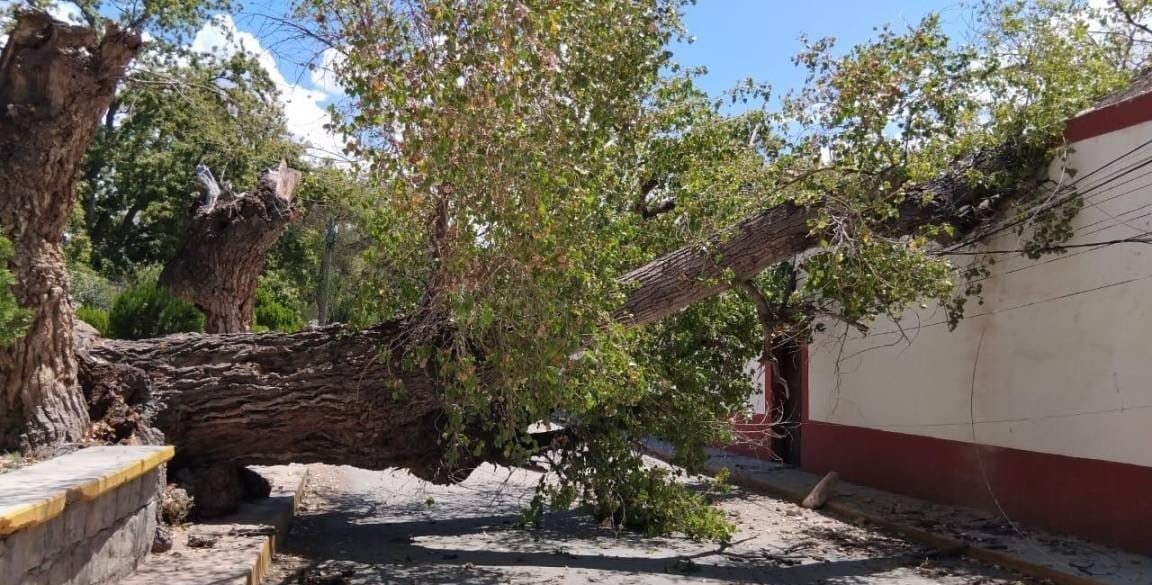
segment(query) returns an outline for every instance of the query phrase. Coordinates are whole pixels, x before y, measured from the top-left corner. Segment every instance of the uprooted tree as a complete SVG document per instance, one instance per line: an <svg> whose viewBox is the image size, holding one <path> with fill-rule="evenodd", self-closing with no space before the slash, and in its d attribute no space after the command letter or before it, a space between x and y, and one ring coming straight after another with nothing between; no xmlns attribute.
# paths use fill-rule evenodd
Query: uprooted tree
<svg viewBox="0 0 1152 585"><path fill-rule="evenodd" d="M952 44L934 16L905 32L882 30L873 42L835 57L829 40L811 43L796 60L811 73L807 85L770 109L768 89L749 83L731 94L747 110L732 116L699 91L664 51L679 30L679 1L542 3L424 1L393 6L340 0L300 3L298 13L339 57L331 61L352 102L335 120L379 198L361 220L376 242L376 314L394 315L383 323L337 326L289 334L182 335L138 341L101 340L88 332L78 335L76 354L61 334L71 321L57 251L63 224L48 221L67 212L74 160L48 136L25 145L35 157L16 159L12 133L0 133L1 168L28 177L61 177L51 190L28 188L2 193L3 228L17 246L12 268L41 264L58 276L16 286L17 299L37 314L24 337L6 351L4 430L30 443L74 439L86 420L76 400L82 387L97 416L118 413L121 437L160 430L184 460L266 463L325 461L371 468L406 467L425 479L454 482L482 462L520 463L543 453L560 481L545 486L535 510L584 500L623 523L714 537L725 535L724 523L653 470L642 468L631 446L645 436L669 438L689 456L726 433L723 419L740 408L748 389L742 366L784 339L803 339L817 316L858 323L932 297L959 314L958 278L939 243L979 239L982 222L995 215L1023 213L1023 226L1052 249L1074 200L1033 197L1065 118L1128 79L1136 53L1116 34L1094 36L1086 23L1098 15L1074 3L992 4L977 12L978 44ZM218 318L216 332L246 331L263 254L293 214L283 166L244 196L205 197L198 205L184 247L165 272L164 283ZM10 64L54 38L75 44L44 59L91 59L109 39L135 38L112 27L101 36L24 14L0 61L0 97L21 124L71 127L66 119L19 118L24 103L70 103L66 87L28 85ZM71 425L67 434L37 435L41 410ZM108 80L118 74L87 67L72 79ZM557 422L564 430L530 434L531 424ZM101 114L95 102L70 123ZM42 230L35 240L21 239L31 226Z"/></svg>

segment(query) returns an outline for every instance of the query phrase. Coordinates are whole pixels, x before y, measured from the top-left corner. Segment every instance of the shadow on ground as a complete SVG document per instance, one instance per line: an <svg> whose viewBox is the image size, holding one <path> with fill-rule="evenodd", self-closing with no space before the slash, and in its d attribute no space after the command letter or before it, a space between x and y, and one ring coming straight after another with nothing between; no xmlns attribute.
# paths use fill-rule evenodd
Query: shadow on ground
<svg viewBox="0 0 1152 585"><path fill-rule="evenodd" d="M314 512L300 516L283 551L298 560L293 570L279 582L312 585L401 584L490 584L631 583L660 584L697 582L846 585L860 583L1004 583L998 579L984 580L988 567L971 567L963 561L947 559L902 541L857 529L847 531L798 521L787 541L764 539L759 530L727 547L673 538L649 538L603 528L576 514L549 514L542 529L521 529L516 524L524 492L519 485L505 491L492 486L440 488L383 482L367 491L328 491ZM757 497L736 491L728 499L735 501ZM908 573L912 581L894 577L897 571Z"/></svg>

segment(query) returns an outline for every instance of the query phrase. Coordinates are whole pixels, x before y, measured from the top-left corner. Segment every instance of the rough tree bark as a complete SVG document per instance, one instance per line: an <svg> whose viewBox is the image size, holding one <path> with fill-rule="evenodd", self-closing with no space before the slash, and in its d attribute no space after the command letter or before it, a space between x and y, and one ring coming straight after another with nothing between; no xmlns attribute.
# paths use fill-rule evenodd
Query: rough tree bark
<svg viewBox="0 0 1152 585"><path fill-rule="evenodd" d="M281 162L278 169L264 170L254 191L237 195L219 189L207 168L198 168L203 190L201 199L192 210L192 218L179 252L165 267L160 277L160 284L166 287L176 296L194 304L206 315L205 330L209 333L245 333L250 330L255 303L255 293L267 253L287 226L302 216L301 207L293 202L293 193L301 178L300 172Z"/></svg>
<svg viewBox="0 0 1152 585"><path fill-rule="evenodd" d="M411 371L380 359L382 347L394 346L405 330L404 322L391 322L358 331L347 331L338 326L290 334L179 335L140 341L92 339L87 333L79 341L82 382L92 395L128 390L144 423L163 432L166 441L178 445L182 464L225 461L247 464L272 464L294 462L323 462L371 468L406 467L428 480L445 481L450 470L441 466L442 452L439 443L440 396L433 376L424 371Z"/></svg>
<svg viewBox="0 0 1152 585"><path fill-rule="evenodd" d="M73 351L73 314L68 297L68 278L62 246L63 234L75 196L75 182L80 160L114 94L116 86L141 45L139 35L110 26L100 35L90 28L59 23L41 12L21 11L0 58L0 202L0 227L16 248L11 267L16 277L15 296L34 316L25 336L0 352L0 448L28 450L81 439L88 423L87 408L76 380L76 363Z"/></svg>
<svg viewBox="0 0 1152 585"><path fill-rule="evenodd" d="M402 320L355 332L336 327L293 334L181 336L139 341L92 340L80 354L87 387L148 387L138 409L188 460L262 464L320 461L370 468L407 467L426 479L445 481L461 478L475 462L463 462L458 470L445 468L439 441L443 394L430 374L408 371L379 359L381 347L401 347L407 325ZM648 323L731 286L711 279L729 269L744 279L777 262L785 260L812 247L805 209L783 204L740 224L732 236L715 244L721 255L696 248L681 249L622 277L637 284L620 313L620 320L632 324ZM956 174L912 190L900 216L887 227L897 233L926 222L952 219L965 224L973 219L971 211L984 199L995 195L961 180L963 168ZM981 157L970 164L1003 165L1016 159ZM930 204L921 196L927 188L937 195Z"/></svg>

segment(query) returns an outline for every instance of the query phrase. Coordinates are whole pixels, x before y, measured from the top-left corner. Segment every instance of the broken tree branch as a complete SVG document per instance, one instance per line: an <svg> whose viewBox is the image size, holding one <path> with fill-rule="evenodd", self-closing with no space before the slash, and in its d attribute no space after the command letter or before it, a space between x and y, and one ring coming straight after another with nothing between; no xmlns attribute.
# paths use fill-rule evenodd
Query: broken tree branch
<svg viewBox="0 0 1152 585"><path fill-rule="evenodd" d="M255 304L255 293L267 253L287 226L302 216L301 207L294 202L294 193L302 174L282 161L278 167L263 172L254 191L237 195L221 190L206 167L199 164L195 172L203 189L202 198L192 211L192 219L179 252L165 267L159 282L178 297L196 305L206 316L206 331L210 333L244 333L250 330Z"/></svg>

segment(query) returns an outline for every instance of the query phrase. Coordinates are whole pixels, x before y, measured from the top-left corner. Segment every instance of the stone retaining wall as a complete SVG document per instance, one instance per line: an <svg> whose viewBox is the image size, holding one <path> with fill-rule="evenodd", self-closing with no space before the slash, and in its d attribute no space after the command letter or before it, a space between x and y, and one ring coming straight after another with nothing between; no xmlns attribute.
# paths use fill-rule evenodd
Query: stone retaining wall
<svg viewBox="0 0 1152 585"><path fill-rule="evenodd" d="M157 494L163 478L163 463L172 457L172 447L92 447L0 476L0 581L5 585L99 585L116 582L132 572L151 547L157 524Z"/></svg>

